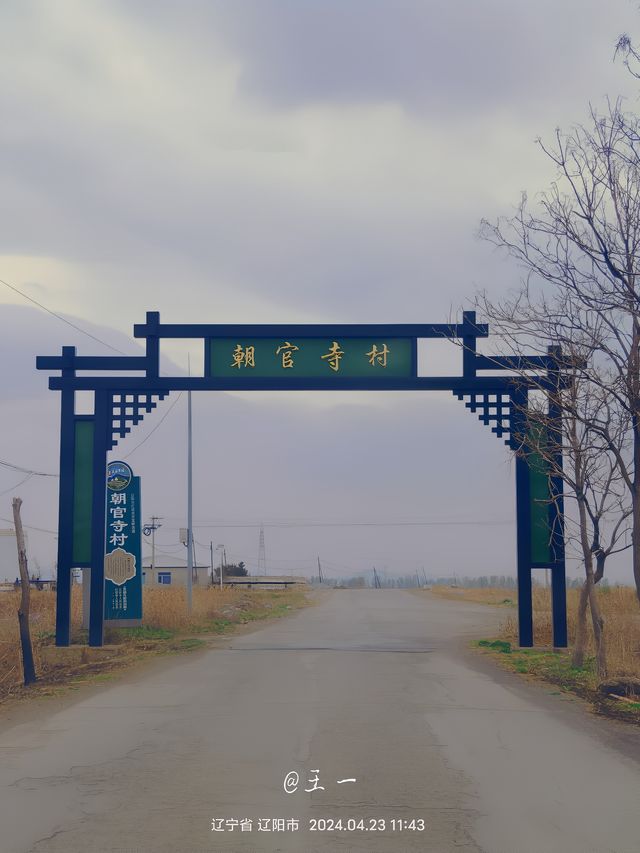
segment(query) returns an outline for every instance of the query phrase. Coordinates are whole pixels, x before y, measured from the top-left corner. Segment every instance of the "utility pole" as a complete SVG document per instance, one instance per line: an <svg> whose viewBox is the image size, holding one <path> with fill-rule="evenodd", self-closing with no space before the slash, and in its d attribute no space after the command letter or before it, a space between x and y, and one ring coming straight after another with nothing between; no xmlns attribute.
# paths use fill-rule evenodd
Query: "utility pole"
<svg viewBox="0 0 640 853"><path fill-rule="evenodd" d="M187 479L188 504L187 511L187 608L189 615L192 611L193 555L192 541L193 539L192 498L192 490L193 486L192 477L192 407L191 392L189 389L188 394L188 424Z"/></svg>
<svg viewBox="0 0 640 853"><path fill-rule="evenodd" d="M214 581L214 558L213 543L214 542L210 541L210 557L211 579L211 584L213 587Z"/></svg>
<svg viewBox="0 0 640 853"><path fill-rule="evenodd" d="M319 584L321 584L324 582L323 573L321 565L319 555L317 559L318 565L318 576Z"/></svg>
<svg viewBox="0 0 640 853"><path fill-rule="evenodd" d="M151 523L143 526L142 531L145 536L151 535L151 576L153 581L153 573L155 566L155 531L163 525L158 523L161 519L161 517L151 516Z"/></svg>
<svg viewBox="0 0 640 853"><path fill-rule="evenodd" d="M151 575L153 581L153 571L155 567L155 532L157 528L155 523L156 521L156 517L152 516L151 533L151 543L152 547L151 564Z"/></svg>

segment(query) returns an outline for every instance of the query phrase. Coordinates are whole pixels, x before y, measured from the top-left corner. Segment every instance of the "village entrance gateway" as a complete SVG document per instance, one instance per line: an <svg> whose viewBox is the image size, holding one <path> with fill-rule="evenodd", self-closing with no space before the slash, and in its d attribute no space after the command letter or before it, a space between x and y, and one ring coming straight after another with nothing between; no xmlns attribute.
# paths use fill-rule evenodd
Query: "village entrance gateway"
<svg viewBox="0 0 640 853"><path fill-rule="evenodd" d="M553 646L567 646L565 559L561 441L561 419L554 392L562 385L560 353L551 346L546 356L489 356L477 354L476 339L489 337L488 325L477 323L475 312L464 312L461 324L271 325L160 324L159 312L147 312L146 323L134 326L134 337L146 339L145 356L77 356L75 347L63 347L61 356L38 356L37 369L61 372L49 380L49 388L61 392L61 418L56 630L56 645L69 645L72 568L90 568L89 645L103 645L106 533L105 482L108 452L172 391L299 390L429 390L450 391L516 453L516 503L519 642L522 647L533 646L532 569L551 569ZM167 338L204 340L204 372L202 377L166 377L159 374L160 341ZM462 376L418 376L418 339L456 339L461 343ZM528 394L534 389L548 392L549 447L555 448L553 467L528 442ZM77 391L93 391L93 414L76 414ZM112 375L86 375L100 370Z"/></svg>

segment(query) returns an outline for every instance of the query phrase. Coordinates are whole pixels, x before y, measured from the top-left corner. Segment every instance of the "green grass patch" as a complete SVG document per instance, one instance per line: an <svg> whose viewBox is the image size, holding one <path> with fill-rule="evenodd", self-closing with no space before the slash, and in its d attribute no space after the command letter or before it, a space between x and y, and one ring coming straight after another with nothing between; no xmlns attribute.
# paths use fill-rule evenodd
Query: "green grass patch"
<svg viewBox="0 0 640 853"><path fill-rule="evenodd" d="M519 672L537 676L580 694L594 690L597 686L597 682L594 661L590 659L586 660L584 666L579 668L572 667L569 653L523 649L513 653L512 662L514 669Z"/></svg>
<svg viewBox="0 0 640 853"><path fill-rule="evenodd" d="M186 638L182 638L171 646L176 651L189 651L206 646L206 641L198 638L190 637Z"/></svg>
<svg viewBox="0 0 640 853"><path fill-rule="evenodd" d="M512 652L511 643L507 641L499 640L480 640L477 644L478 646L487 648L505 654L509 654Z"/></svg>
<svg viewBox="0 0 640 853"><path fill-rule="evenodd" d="M209 620L206 624L205 632L218 633L223 633L229 630L235 623L227 618L221 617L215 619Z"/></svg>
<svg viewBox="0 0 640 853"><path fill-rule="evenodd" d="M141 626L126 628L119 628L111 629L117 631L119 636L127 639L150 640L167 640L172 639L176 633L168 629L156 627L149 625L141 625Z"/></svg>
<svg viewBox="0 0 640 853"><path fill-rule="evenodd" d="M499 658L505 667L520 674L529 675L559 686L562 691L573 693L596 701L598 697L598 682L594 657L586 658L583 666L578 668L571 666L571 655L569 651L557 651L532 648L512 648L510 643L500 640L480 640L476 645L486 650L499 653Z"/></svg>
<svg viewBox="0 0 640 853"><path fill-rule="evenodd" d="M241 610L241 622L245 623L283 616L288 614L293 608L291 604L277 601L273 602L268 600L257 602L259 608L249 608Z"/></svg>
<svg viewBox="0 0 640 853"><path fill-rule="evenodd" d="M44 630L35 632L35 638L39 640L42 645L51 645L55 642L56 634L55 630Z"/></svg>

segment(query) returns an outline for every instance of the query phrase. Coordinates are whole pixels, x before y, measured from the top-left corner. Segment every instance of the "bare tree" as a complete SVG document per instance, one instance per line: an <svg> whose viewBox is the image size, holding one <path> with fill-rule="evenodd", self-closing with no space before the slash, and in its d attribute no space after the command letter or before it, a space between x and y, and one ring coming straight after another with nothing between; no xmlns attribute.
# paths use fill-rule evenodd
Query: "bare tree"
<svg viewBox="0 0 640 853"><path fill-rule="evenodd" d="M578 346L583 357L572 365L578 382L589 387L589 399L599 402L586 413L574 405L573 417L588 431L589 440L611 456L616 482L625 488L631 510L633 572L637 595L640 601L640 293L637 282L640 253L640 119L623 112L620 103L609 103L603 116L591 109L589 126L576 126L570 133L556 132L553 146L538 143L557 171L555 182L531 206L525 194L514 216L491 223L482 221L481 235L513 256L526 273L522 289L511 299L510 314L519 315L523 325L543 316L551 342L561 344L571 354Z"/></svg>
<svg viewBox="0 0 640 853"><path fill-rule="evenodd" d="M583 666L587 640L587 609L591 611L598 673L601 678L607 675L605 626L596 595L596 585L604 575L608 556L627 548L631 502L618 462L601 433L604 424L618 453L624 455L629 441L629 425L626 411L610 403L599 379L587 379L588 347L581 345L579 329L571 329L568 322L571 312L560 293L552 302L546 299L535 301L525 284L516 295L497 303L491 302L485 293L476 297L476 308L490 321L493 331L509 353L520 355L520 367L513 382L525 381L529 390L524 433L516 436L518 454L527 456L532 469L541 468L549 482L547 503L560 500L552 485L555 479L562 478L565 503L569 504L563 531L568 552L574 551L583 564L585 575L577 613L578 628L573 653L573 665ZM553 353L556 381L550 376L540 376L540 369L527 360L526 355L547 355L550 342L554 344ZM557 530L549 530L549 544L552 549Z"/></svg>
<svg viewBox="0 0 640 853"><path fill-rule="evenodd" d="M605 625L596 594L596 586L604 576L606 561L611 554L625 550L631 508L628 492L624 485L617 459L603 440L599 429L592 430L593 422L604 423L619 451L623 452L628 429L624 414L611 409L600 386L588 383L574 368L573 374L565 360L565 374L570 379L554 397L562 420L560 436L563 464L559 468L557 449L547 438L552 432L547 406L529 411L529 421L542 428L533 431L533 436L544 436L541 442L534 442L533 451L543 456L549 478L560 475L563 479L565 496L575 502L575 520L572 513L565 516L565 535L568 547L574 546L582 559L585 575L577 610L577 627L572 662L575 667L583 666L587 640L587 606L590 610L595 643L598 675L603 679L607 674Z"/></svg>

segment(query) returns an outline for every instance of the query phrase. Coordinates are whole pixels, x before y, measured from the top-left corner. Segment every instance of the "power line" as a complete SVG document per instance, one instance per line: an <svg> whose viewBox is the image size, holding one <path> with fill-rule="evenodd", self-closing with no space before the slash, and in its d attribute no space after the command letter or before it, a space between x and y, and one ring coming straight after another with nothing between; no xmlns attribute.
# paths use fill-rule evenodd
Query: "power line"
<svg viewBox="0 0 640 853"><path fill-rule="evenodd" d="M160 547L167 551L167 549L176 553L184 551L184 547L185 547L183 543L165 543L161 546L156 546L157 551ZM147 545L149 544L146 539L143 540L143 545ZM196 543L203 547L202 543Z"/></svg>
<svg viewBox="0 0 640 853"><path fill-rule="evenodd" d="M173 559L181 559L178 557L178 553L167 551L156 546L155 550L157 555L158 554L169 557ZM181 550L184 551L184 545ZM184 559L186 560L186 556ZM146 555L149 556L151 555Z"/></svg>
<svg viewBox="0 0 640 853"><path fill-rule="evenodd" d="M73 328L77 331L86 336L101 344L109 349L122 355L127 355L125 353L102 340L96 336L88 332L55 312L6 281L0 278L0 283L3 284L13 291L17 293L47 313Z"/></svg>
<svg viewBox="0 0 640 853"><path fill-rule="evenodd" d="M0 492L0 496L7 494L13 491L28 481L34 475L29 472L26 477L10 488Z"/></svg>
<svg viewBox="0 0 640 853"><path fill-rule="evenodd" d="M57 536L59 532L41 528L23 523L23 527L32 530L49 534ZM12 525L14 520L3 518L5 517L0 517L0 521L2 521Z"/></svg>
<svg viewBox="0 0 640 853"><path fill-rule="evenodd" d="M33 476L51 477L58 478L60 475L55 474L40 472L33 470L27 469L23 467L4 461L0 460L0 466L6 467L19 472L29 474Z"/></svg>

